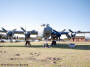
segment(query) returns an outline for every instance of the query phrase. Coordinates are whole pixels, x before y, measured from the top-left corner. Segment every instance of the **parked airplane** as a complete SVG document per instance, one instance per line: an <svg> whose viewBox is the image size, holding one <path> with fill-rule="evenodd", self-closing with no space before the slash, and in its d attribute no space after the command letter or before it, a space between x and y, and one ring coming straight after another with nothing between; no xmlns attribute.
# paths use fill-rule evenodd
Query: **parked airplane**
<svg viewBox="0 0 90 67"><path fill-rule="evenodd" d="M42 24L44 25L40 25L44 27L43 31L43 35L42 35L45 41L44 46L48 46L48 40L50 36L53 38L54 38L53 41L55 40L56 36L60 41L61 34L62 36L63 34L67 36L69 38L73 38L74 41L74 39L76 35L76 34L81 33L90 33L90 32L80 32L82 31L73 32L73 31L69 29L69 32L65 32L65 29L60 32L57 31L50 27L49 24ZM22 31L16 31L16 29L12 30L9 30L9 31L3 28L2 27L2 31L1 29L0 32L5 32L8 40L9 39L10 39L11 43L14 35L15 34L24 34L25 35L25 39L29 38L31 34L36 34L37 36L38 32L34 30L30 31L26 31L25 29L21 27ZM69 34L71 31L71 35Z"/></svg>
<svg viewBox="0 0 90 67"><path fill-rule="evenodd" d="M70 40L72 38L74 42L74 39L76 35L76 34L81 33L90 33L90 32L80 32L82 31L73 32L73 31L69 29L69 32L65 32L65 28L63 31L59 32L53 29L48 25L50 24L44 24L40 26L44 26L43 35L43 37L45 41L44 45L47 46L48 44L48 40L50 36L55 39L57 36L60 41L61 34L62 36L63 34L66 35ZM70 33L72 34L69 34Z"/></svg>
<svg viewBox="0 0 90 67"><path fill-rule="evenodd" d="M76 34L85 33L83 34L89 33L90 33L90 32L86 32L88 31L84 32L80 31L75 32L70 29L69 28L69 32L72 34L70 36L74 42L76 35Z"/></svg>
<svg viewBox="0 0 90 67"><path fill-rule="evenodd" d="M13 40L14 33L15 34L24 34L25 33L25 37L29 37L30 34L38 34L38 32L34 30L30 31L26 31L26 33L24 29L22 30L24 31L16 31L16 29L11 30L7 30L3 28L2 27L2 31L1 29L0 32L6 33L6 36L8 40L9 38L11 43Z"/></svg>

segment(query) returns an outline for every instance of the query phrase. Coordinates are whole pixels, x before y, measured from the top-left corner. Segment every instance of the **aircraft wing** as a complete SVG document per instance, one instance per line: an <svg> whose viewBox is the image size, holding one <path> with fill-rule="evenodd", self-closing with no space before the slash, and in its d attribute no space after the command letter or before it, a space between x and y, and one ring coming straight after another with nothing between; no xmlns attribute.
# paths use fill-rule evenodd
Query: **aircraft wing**
<svg viewBox="0 0 90 67"><path fill-rule="evenodd" d="M15 34L24 34L24 32L22 31L14 31Z"/></svg>
<svg viewBox="0 0 90 67"><path fill-rule="evenodd" d="M73 32L77 34L82 33L90 33L90 32ZM58 33L64 34L68 34L70 32L60 32Z"/></svg>
<svg viewBox="0 0 90 67"><path fill-rule="evenodd" d="M37 35L39 33L37 31L31 30L33 31L28 31L26 32L31 32L32 35ZM15 34L24 34L24 31L14 31Z"/></svg>
<svg viewBox="0 0 90 67"><path fill-rule="evenodd" d="M74 33L90 33L90 31L77 31L75 32L70 29L69 28L69 32Z"/></svg>
<svg viewBox="0 0 90 67"><path fill-rule="evenodd" d="M5 33L7 31L0 30L0 32Z"/></svg>
<svg viewBox="0 0 90 67"><path fill-rule="evenodd" d="M90 32L86 31L88 32L79 32L81 31L75 33L90 33Z"/></svg>
<svg viewBox="0 0 90 67"><path fill-rule="evenodd" d="M31 34L36 35L38 35L38 31L34 30L33 31L32 29Z"/></svg>

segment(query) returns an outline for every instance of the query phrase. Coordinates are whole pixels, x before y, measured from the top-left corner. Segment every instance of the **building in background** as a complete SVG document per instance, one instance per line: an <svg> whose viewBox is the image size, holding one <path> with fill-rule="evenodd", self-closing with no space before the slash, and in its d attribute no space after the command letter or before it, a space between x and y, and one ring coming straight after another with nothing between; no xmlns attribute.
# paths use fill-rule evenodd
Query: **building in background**
<svg viewBox="0 0 90 67"><path fill-rule="evenodd" d="M82 42L86 41L85 36L77 36L74 38L74 42ZM69 40L72 41L73 41L73 39Z"/></svg>

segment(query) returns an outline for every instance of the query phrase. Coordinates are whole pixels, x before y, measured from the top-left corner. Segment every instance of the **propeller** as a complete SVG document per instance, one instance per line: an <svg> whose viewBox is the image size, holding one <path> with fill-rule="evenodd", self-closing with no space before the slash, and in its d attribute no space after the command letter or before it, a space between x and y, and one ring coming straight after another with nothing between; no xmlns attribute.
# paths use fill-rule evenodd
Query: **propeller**
<svg viewBox="0 0 90 67"><path fill-rule="evenodd" d="M2 27L2 29L5 33L6 31L6 38L9 39L10 39L11 43L13 38L14 32L17 30L15 29L14 29L10 31L9 31Z"/></svg>
<svg viewBox="0 0 90 67"><path fill-rule="evenodd" d="M65 29L60 32L65 32L66 29Z"/></svg>
<svg viewBox="0 0 90 67"><path fill-rule="evenodd" d="M2 27L2 30L6 32L8 31L6 29Z"/></svg>
<svg viewBox="0 0 90 67"><path fill-rule="evenodd" d="M69 32L71 32L71 37L73 40L74 42L75 37L77 32L75 32L70 29L69 28Z"/></svg>
<svg viewBox="0 0 90 67"><path fill-rule="evenodd" d="M68 34L66 34L67 37L71 39L71 36Z"/></svg>
<svg viewBox="0 0 90 67"><path fill-rule="evenodd" d="M60 41L60 39L61 35L62 34L57 31L53 29L53 33L52 34L56 35ZM56 39L57 39L57 38L56 37Z"/></svg>
<svg viewBox="0 0 90 67"><path fill-rule="evenodd" d="M26 31L22 26L21 28L23 31L25 36L25 40L29 38L30 38L31 31Z"/></svg>
<svg viewBox="0 0 90 67"><path fill-rule="evenodd" d="M69 32L74 33L70 28L69 31Z"/></svg>
<svg viewBox="0 0 90 67"><path fill-rule="evenodd" d="M57 32L57 33L59 32L53 29L53 32Z"/></svg>
<svg viewBox="0 0 90 67"><path fill-rule="evenodd" d="M26 31L22 26L21 28L25 33Z"/></svg>
<svg viewBox="0 0 90 67"><path fill-rule="evenodd" d="M16 31L16 29L11 30L14 31Z"/></svg>
<svg viewBox="0 0 90 67"><path fill-rule="evenodd" d="M75 37L76 36L76 32L75 32L70 29L69 28L69 32L71 32L71 37Z"/></svg>

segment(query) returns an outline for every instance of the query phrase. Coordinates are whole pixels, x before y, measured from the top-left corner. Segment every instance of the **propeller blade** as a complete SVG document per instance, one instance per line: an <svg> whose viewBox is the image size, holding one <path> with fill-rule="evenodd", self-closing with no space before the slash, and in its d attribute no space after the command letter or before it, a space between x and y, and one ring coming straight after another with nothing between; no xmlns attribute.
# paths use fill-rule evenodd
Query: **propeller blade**
<svg viewBox="0 0 90 67"><path fill-rule="evenodd" d="M53 31L58 33L59 32L53 29Z"/></svg>
<svg viewBox="0 0 90 67"><path fill-rule="evenodd" d="M6 32L8 31L4 28L1 29Z"/></svg>
<svg viewBox="0 0 90 67"><path fill-rule="evenodd" d="M14 31L16 31L16 29L11 30Z"/></svg>
<svg viewBox="0 0 90 67"><path fill-rule="evenodd" d="M60 32L65 32L66 29L65 29Z"/></svg>
<svg viewBox="0 0 90 67"><path fill-rule="evenodd" d="M72 37L68 34L65 35L69 38L70 38Z"/></svg>
<svg viewBox="0 0 90 67"><path fill-rule="evenodd" d="M22 26L21 28L25 33L26 31Z"/></svg>
<svg viewBox="0 0 90 67"><path fill-rule="evenodd" d="M74 33L70 28L69 31L69 32Z"/></svg>
<svg viewBox="0 0 90 67"><path fill-rule="evenodd" d="M72 34L71 33L71 37L75 37L76 35L76 33Z"/></svg>

